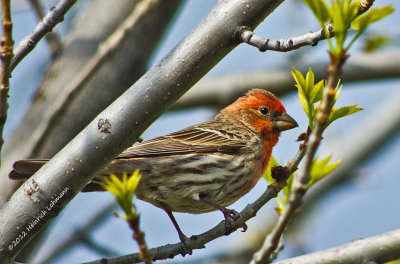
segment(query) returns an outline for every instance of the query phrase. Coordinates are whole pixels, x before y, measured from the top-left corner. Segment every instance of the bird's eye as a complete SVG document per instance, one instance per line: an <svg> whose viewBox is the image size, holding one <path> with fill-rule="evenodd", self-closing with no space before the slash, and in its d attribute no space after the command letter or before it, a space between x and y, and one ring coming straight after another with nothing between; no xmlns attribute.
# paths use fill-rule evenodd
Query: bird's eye
<svg viewBox="0 0 400 264"><path fill-rule="evenodd" d="M264 107L261 107L260 110L261 114L265 115L268 114L269 111L268 108Z"/></svg>

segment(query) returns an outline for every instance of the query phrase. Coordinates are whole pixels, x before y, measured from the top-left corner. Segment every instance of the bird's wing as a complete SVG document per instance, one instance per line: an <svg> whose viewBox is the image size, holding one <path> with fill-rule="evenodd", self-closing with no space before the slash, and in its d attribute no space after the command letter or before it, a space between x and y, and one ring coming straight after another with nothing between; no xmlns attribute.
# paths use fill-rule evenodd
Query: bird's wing
<svg viewBox="0 0 400 264"><path fill-rule="evenodd" d="M193 126L165 136L158 137L135 145L129 148L116 158L119 159L140 157L149 157L169 155L176 155L192 153L207 153L211 152L232 153L246 146L246 141L234 134L221 129L215 129L205 126Z"/></svg>

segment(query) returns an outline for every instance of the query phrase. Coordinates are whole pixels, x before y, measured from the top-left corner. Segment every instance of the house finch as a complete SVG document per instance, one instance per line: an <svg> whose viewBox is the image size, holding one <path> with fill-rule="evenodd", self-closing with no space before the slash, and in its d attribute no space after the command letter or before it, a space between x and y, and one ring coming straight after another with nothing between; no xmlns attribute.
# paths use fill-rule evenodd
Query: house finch
<svg viewBox="0 0 400 264"><path fill-rule="evenodd" d="M86 186L83 191L103 191L97 181L112 174L121 175L125 172L130 173L138 169L142 176L136 192L137 198L146 201L166 211L171 219L182 241L186 239L172 215L172 211L196 214L219 210L224 214L227 231L229 234L229 224L232 219L238 217L238 212L224 208L233 203L252 189L267 168L272 150L278 141L280 132L297 126L296 121L288 115L280 100L271 93L260 89L253 89L220 112L213 120L186 128L180 131L139 143L127 149L94 177L93 181ZM42 166L47 160L21 160L14 163L14 169L8 177L15 179L27 178Z"/></svg>

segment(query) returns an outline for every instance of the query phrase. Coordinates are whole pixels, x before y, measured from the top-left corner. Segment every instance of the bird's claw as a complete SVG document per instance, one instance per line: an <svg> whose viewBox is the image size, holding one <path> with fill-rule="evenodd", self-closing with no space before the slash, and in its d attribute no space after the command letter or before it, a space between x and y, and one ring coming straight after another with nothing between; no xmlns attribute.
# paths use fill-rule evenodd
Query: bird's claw
<svg viewBox="0 0 400 264"><path fill-rule="evenodd" d="M186 254L191 255L192 255L192 249L188 247L185 243L182 243L181 248L181 249L180 253L183 258Z"/></svg>
<svg viewBox="0 0 400 264"><path fill-rule="evenodd" d="M239 213L235 210L231 209L227 209L228 211L229 217L234 220L236 220L240 218L240 213Z"/></svg>
<svg viewBox="0 0 400 264"><path fill-rule="evenodd" d="M184 257L186 254L191 255L192 255L192 249L187 245L185 241L188 239L183 233L178 235L180 236L179 237L182 243L181 247L181 251L180 254Z"/></svg>
<svg viewBox="0 0 400 264"><path fill-rule="evenodd" d="M225 209L227 210L222 213L224 213L225 223L225 235L228 235L234 231L232 225L233 220L237 220L240 216L240 212L239 214L236 210L230 209Z"/></svg>

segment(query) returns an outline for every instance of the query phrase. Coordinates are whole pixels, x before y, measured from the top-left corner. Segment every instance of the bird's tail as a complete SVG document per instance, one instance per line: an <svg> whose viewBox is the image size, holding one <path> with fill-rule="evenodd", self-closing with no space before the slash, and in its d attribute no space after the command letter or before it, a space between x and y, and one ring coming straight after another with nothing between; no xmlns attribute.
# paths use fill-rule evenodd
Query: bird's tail
<svg viewBox="0 0 400 264"><path fill-rule="evenodd" d="M9 178L13 180L20 180L27 179L33 175L37 171L49 160L47 159L29 159L25 160L20 160L14 163L13 165L13 169L9 174Z"/></svg>
<svg viewBox="0 0 400 264"><path fill-rule="evenodd" d="M28 159L26 160L20 160L14 163L13 165L13 169L9 174L9 178L13 180L24 180L29 178L41 168L48 160L49 159ZM91 182L86 185L82 191L83 192L104 191L104 189L97 183L99 182Z"/></svg>

